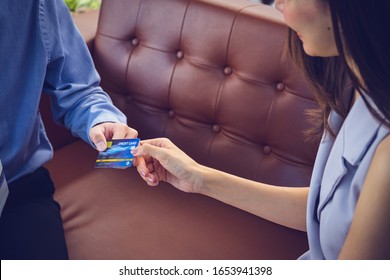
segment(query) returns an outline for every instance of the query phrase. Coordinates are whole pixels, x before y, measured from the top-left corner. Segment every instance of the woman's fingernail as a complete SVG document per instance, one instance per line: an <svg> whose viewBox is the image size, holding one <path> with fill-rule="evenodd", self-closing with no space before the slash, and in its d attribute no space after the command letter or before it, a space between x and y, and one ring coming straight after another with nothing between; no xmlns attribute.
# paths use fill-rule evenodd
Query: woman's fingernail
<svg viewBox="0 0 390 280"><path fill-rule="evenodd" d="M138 151L135 147L134 149L131 150L131 154L134 155L136 155Z"/></svg>

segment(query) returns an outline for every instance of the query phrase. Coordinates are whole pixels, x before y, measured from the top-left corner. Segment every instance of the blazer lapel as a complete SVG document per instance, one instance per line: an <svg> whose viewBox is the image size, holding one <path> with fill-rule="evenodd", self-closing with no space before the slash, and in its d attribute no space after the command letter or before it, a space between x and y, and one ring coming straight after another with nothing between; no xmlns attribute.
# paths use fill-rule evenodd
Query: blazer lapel
<svg viewBox="0 0 390 280"><path fill-rule="evenodd" d="M340 182L347 173L348 169L347 166L354 167L358 167L368 148L374 139L380 127L380 124L371 114L361 97L356 102L342 126L337 136L324 169L324 172L322 177L317 214L319 219L322 210L332 197Z"/></svg>

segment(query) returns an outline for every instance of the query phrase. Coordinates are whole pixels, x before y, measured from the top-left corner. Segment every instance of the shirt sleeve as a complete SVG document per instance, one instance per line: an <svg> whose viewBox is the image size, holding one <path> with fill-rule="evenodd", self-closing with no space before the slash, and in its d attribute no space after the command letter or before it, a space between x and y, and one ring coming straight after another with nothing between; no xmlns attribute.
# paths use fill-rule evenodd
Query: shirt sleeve
<svg viewBox="0 0 390 280"><path fill-rule="evenodd" d="M40 11L42 37L44 41L47 52L47 70L43 89L44 93L50 95L53 115L55 121L70 129L74 135L80 137L85 141L92 144L89 138L89 131L94 125L104 122L117 122L126 123L126 116L114 106L110 98L102 89L99 85L100 79L88 49L81 35L75 25L68 9L63 0L42 0Z"/></svg>

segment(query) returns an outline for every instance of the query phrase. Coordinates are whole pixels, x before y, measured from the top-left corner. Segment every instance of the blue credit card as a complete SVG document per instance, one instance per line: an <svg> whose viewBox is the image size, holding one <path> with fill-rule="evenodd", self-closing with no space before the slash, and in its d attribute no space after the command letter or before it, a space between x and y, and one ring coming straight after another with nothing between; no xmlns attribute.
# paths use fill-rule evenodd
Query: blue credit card
<svg viewBox="0 0 390 280"><path fill-rule="evenodd" d="M134 157L131 153L131 150L137 147L139 144L140 138L134 138L132 139L118 139L107 141L107 149L103 152L99 152L95 165L96 168L126 168L131 167Z"/></svg>

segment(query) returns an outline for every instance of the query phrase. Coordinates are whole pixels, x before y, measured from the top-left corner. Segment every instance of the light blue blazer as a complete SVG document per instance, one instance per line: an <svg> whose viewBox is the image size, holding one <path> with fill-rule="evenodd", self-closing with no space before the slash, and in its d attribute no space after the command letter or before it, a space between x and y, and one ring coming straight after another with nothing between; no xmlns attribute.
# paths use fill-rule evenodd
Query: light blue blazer
<svg viewBox="0 0 390 280"><path fill-rule="evenodd" d="M332 112L329 119L330 126L338 133L336 139L326 133L321 141L314 167L310 186L307 215L307 230L309 245L309 251L302 255L299 259L337 259L348 233L353 217L356 205L369 167L378 144L389 134L390 130L378 121L369 110L361 97L355 103L344 122L340 116Z"/></svg>

